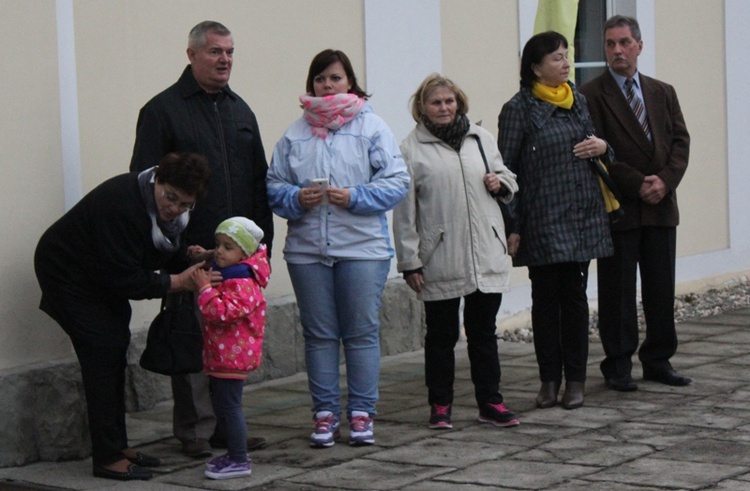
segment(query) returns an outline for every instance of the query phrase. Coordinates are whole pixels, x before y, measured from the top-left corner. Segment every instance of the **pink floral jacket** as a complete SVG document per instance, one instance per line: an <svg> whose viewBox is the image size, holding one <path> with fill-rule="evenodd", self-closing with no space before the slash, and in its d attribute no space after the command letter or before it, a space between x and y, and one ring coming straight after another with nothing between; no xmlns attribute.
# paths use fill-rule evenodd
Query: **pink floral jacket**
<svg viewBox="0 0 750 491"><path fill-rule="evenodd" d="M229 279L225 280L218 286L204 289L198 296L198 303L203 319L203 362L205 371L208 375L220 378L245 379L249 372L260 366L266 316L266 301L261 289L267 286L270 273L270 268L265 245L261 245L258 251L251 257L240 262L249 265L254 277Z"/></svg>

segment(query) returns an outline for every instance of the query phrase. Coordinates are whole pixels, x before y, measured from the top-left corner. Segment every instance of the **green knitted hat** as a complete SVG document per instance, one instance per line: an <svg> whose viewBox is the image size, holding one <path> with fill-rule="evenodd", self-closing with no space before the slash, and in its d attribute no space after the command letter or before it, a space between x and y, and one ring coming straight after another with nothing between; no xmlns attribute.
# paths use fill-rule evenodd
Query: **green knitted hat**
<svg viewBox="0 0 750 491"><path fill-rule="evenodd" d="M260 242L264 235L263 231L251 220L245 217L237 216L225 220L219 224L214 235L223 234L232 238L242 249L248 256L252 256L257 250Z"/></svg>

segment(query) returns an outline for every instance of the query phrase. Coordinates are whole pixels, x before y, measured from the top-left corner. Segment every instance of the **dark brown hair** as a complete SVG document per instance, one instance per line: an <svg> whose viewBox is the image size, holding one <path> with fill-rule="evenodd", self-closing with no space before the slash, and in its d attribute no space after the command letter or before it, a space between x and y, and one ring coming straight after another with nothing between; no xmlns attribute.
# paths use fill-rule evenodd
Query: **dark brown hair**
<svg viewBox="0 0 750 491"><path fill-rule="evenodd" d="M533 70L534 65L540 64L543 58L547 55L554 52L562 46L568 49L568 41L563 35L555 31L547 31L533 36L527 41L524 47L521 60L520 77L520 83L521 87L532 87L537 80L537 77Z"/></svg>
<svg viewBox="0 0 750 491"><path fill-rule="evenodd" d="M341 62L348 80L351 85L349 92L365 99L371 97L358 84L351 62L345 53L339 50L327 49L317 54L313 59L310 65L306 83L306 93L314 95L314 78L319 74L326 70L330 65L336 62Z"/></svg>
<svg viewBox="0 0 750 491"><path fill-rule="evenodd" d="M169 184L188 195L193 196L198 200L204 196L211 172L207 159L200 154L183 152L171 152L163 157L159 162L158 166L155 170L155 178L161 184Z"/></svg>

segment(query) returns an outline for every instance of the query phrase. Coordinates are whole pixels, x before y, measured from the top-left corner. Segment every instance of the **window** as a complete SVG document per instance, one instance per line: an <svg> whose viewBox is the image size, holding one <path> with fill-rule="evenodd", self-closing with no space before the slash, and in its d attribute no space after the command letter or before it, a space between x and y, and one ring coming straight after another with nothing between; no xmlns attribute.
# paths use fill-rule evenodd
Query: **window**
<svg viewBox="0 0 750 491"><path fill-rule="evenodd" d="M575 82L579 86L605 72L607 66L603 43L603 26L608 16L608 0L580 0L579 2L575 35Z"/></svg>

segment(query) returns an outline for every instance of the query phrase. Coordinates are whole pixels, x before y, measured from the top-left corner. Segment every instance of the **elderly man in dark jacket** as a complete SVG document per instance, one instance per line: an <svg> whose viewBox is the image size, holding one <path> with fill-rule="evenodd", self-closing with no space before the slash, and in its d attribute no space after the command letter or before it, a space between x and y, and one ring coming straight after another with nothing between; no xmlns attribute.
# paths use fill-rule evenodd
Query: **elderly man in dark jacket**
<svg viewBox="0 0 750 491"><path fill-rule="evenodd" d="M205 21L193 27L189 35L187 53L190 62L176 83L150 100L141 110L138 118L135 143L130 169L139 170L151 167L165 154L174 150L195 152L206 156L211 167L212 174L206 197L193 211L185 236L186 243L199 245L211 250L214 245L214 230L221 221L233 216L244 216L253 220L263 229L264 239L270 255L273 237L273 218L267 199L265 179L268 167L256 118L252 110L228 85L233 59L234 45L230 31L219 22ZM200 374L171 377L174 399L174 435L182 442L185 455L198 458L211 455L211 446L223 446L225 442L220 428L215 428L216 422L209 396L207 376ZM250 450L266 444L264 439L250 438L247 445Z"/></svg>

